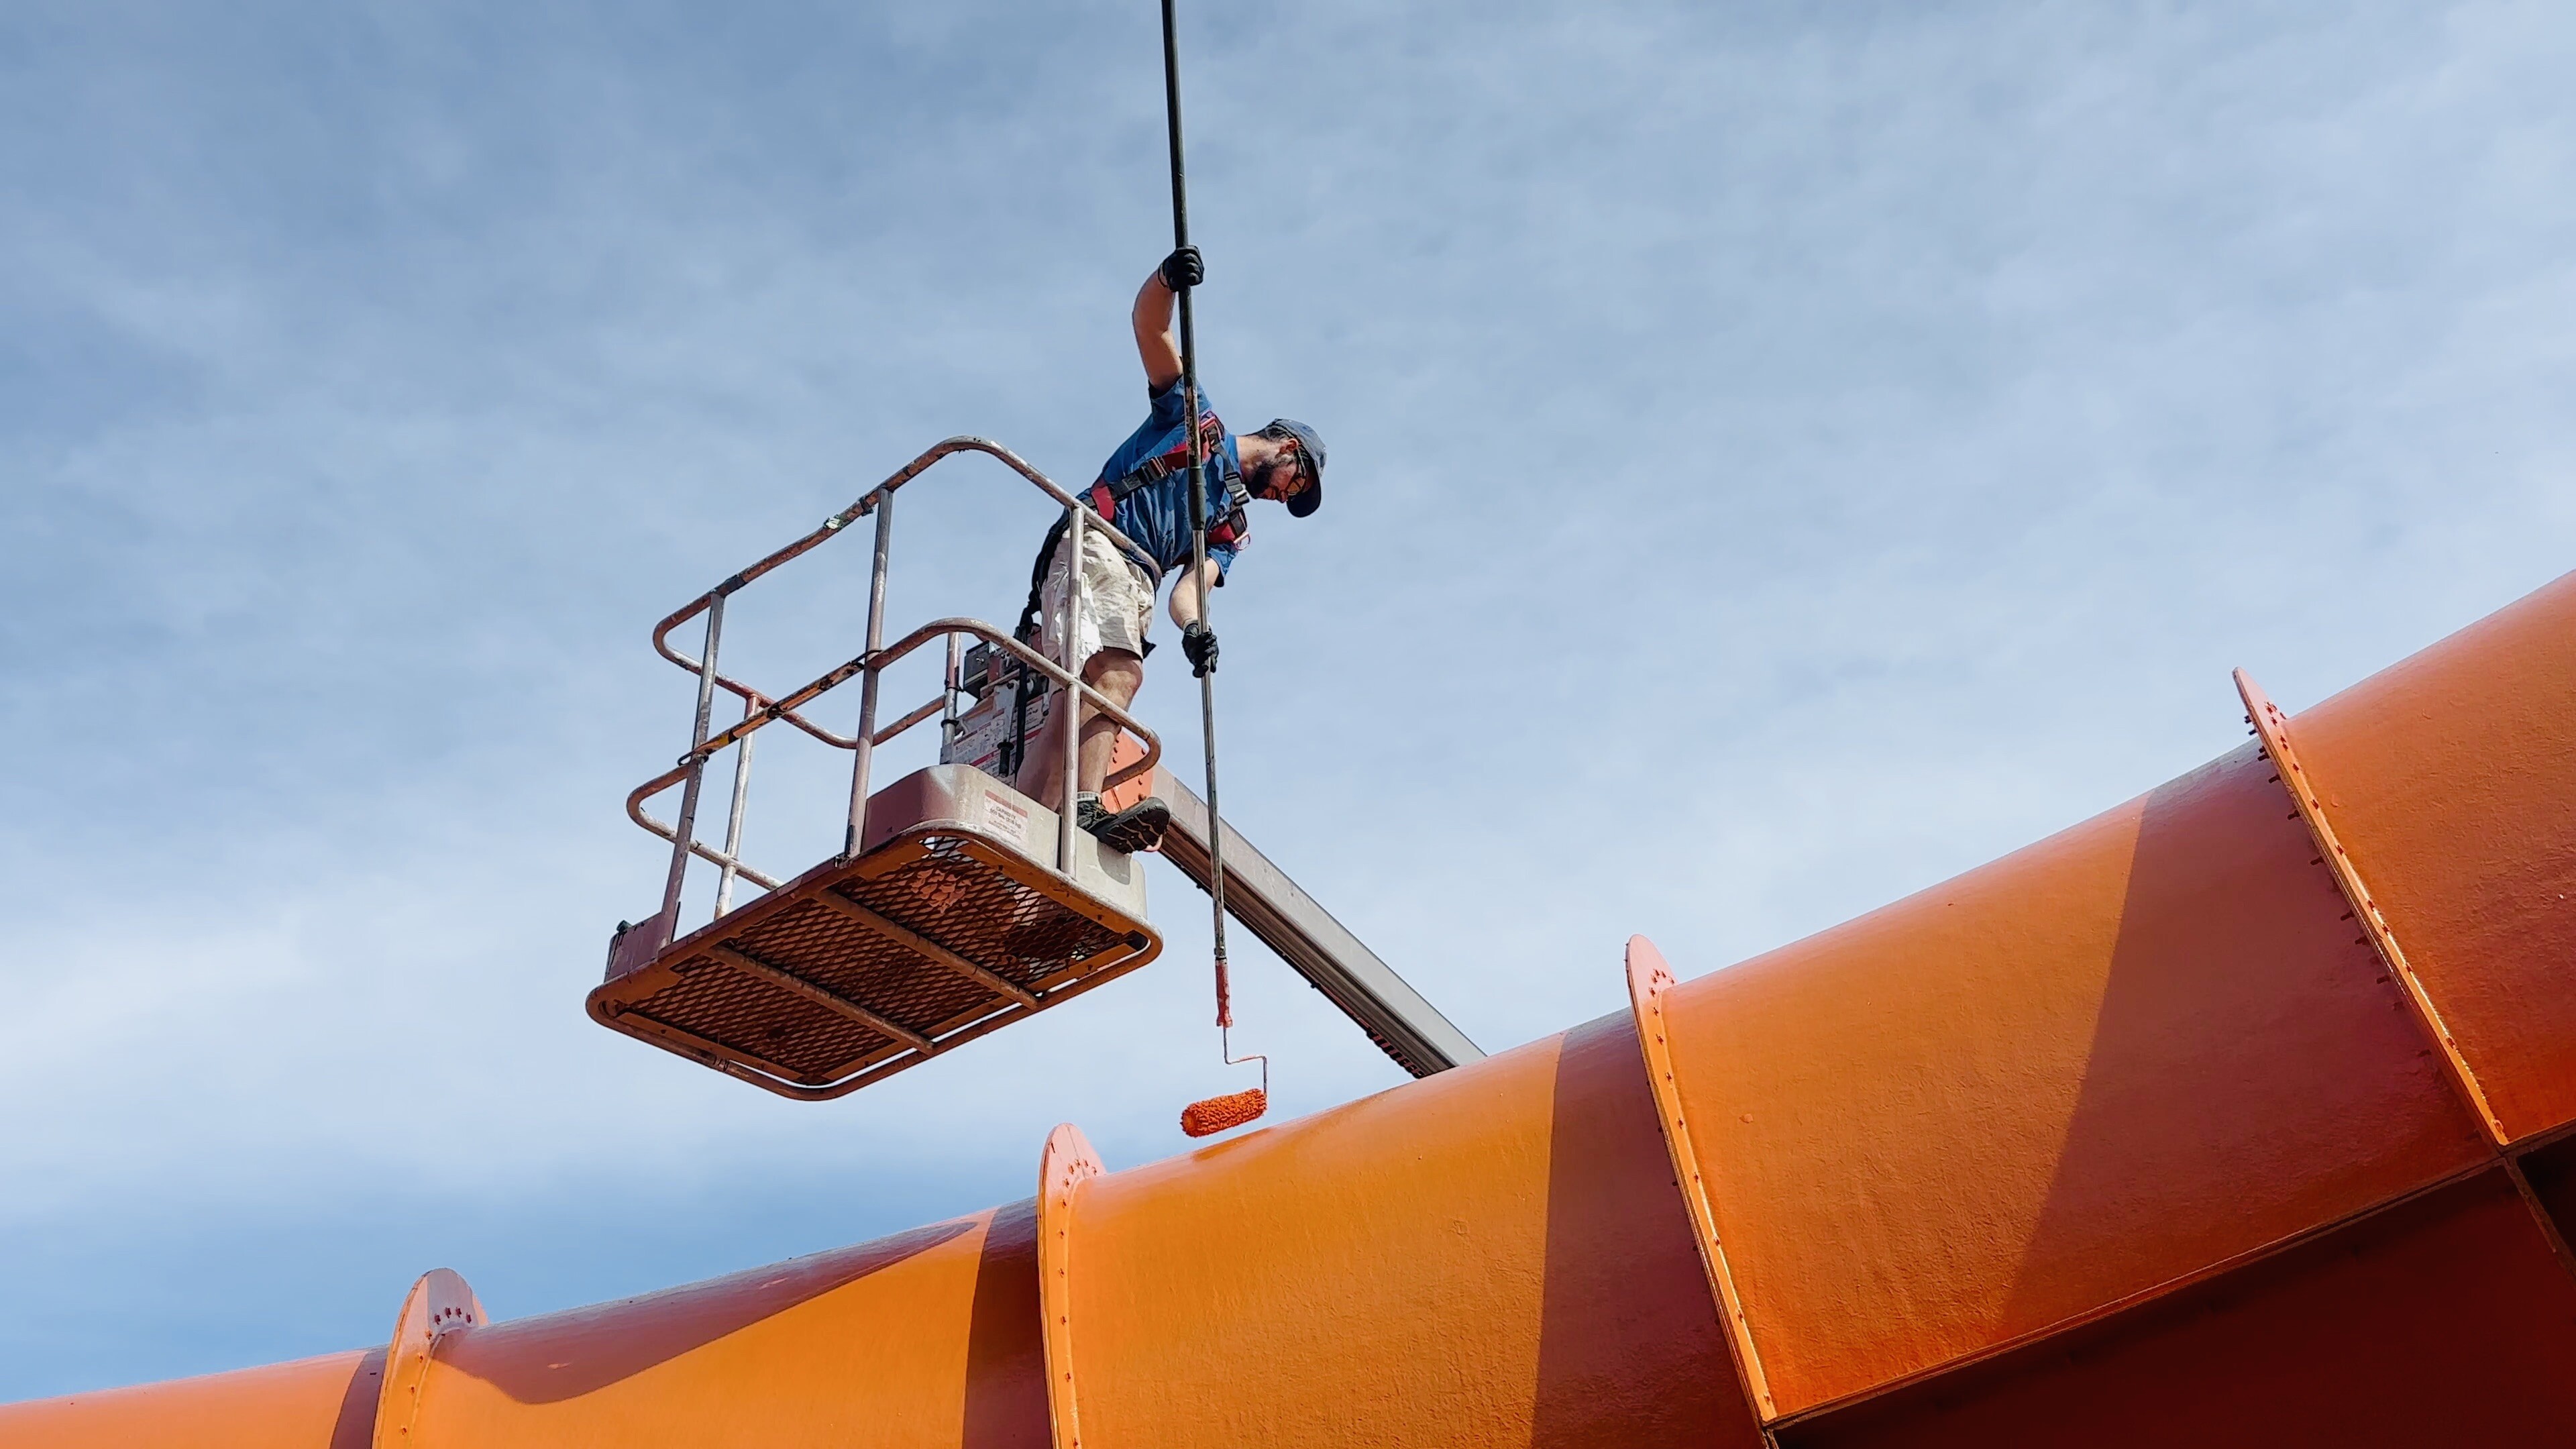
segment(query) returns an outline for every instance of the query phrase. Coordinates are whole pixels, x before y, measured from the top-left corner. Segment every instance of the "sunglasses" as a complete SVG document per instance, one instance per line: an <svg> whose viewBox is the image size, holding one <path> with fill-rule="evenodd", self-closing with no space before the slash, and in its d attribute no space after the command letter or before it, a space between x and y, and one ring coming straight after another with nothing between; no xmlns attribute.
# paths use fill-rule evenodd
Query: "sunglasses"
<svg viewBox="0 0 2576 1449"><path fill-rule="evenodd" d="M1301 492L1314 481L1315 477L1311 458L1304 453L1302 445L1298 440L1291 436L1278 439L1294 460L1293 482L1281 492L1283 497L1291 497Z"/></svg>

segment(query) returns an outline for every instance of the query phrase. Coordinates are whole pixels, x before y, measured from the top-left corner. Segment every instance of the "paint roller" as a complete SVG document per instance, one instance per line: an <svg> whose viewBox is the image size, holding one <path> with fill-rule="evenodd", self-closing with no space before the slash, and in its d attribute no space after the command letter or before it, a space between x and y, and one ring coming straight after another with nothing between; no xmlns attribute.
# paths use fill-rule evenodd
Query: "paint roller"
<svg viewBox="0 0 2576 1449"><path fill-rule="evenodd" d="M1262 1080L1260 1087L1194 1102L1185 1107L1180 1116L1181 1130L1192 1138L1206 1137L1250 1123L1266 1114L1268 1103L1268 1067L1266 1054L1254 1054L1241 1058L1230 1056L1230 1025L1220 1029L1226 1033L1226 1063L1232 1066L1254 1061L1261 1062Z"/></svg>

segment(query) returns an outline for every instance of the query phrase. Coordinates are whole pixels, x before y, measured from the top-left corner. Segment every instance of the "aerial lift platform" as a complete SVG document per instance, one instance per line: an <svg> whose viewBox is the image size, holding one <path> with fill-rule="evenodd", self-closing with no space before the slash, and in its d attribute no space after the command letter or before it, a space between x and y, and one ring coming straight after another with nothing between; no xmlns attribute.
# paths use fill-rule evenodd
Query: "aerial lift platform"
<svg viewBox="0 0 2576 1449"><path fill-rule="evenodd" d="M944 617L884 642L894 493L943 458L976 451L997 459L1062 507L1077 557L1084 529L1098 529L1160 582L1151 558L1079 500L998 443L961 435L935 445L820 526L693 599L654 627L654 648L699 681L690 751L628 796L629 818L673 847L659 910L612 937L606 979L588 994L587 1011L599 1023L791 1099L832 1099L1113 980L1154 960L1162 945L1147 916L1142 862L1107 846L1011 783L1047 763L1061 769L1061 799L1074 797L1077 730L1059 730L1059 761L1023 758L1043 710L1096 708L1122 731L1103 797L1115 807L1153 790L1174 806L1166 856L1202 889L1209 883L1209 845L1223 829L1229 912L1277 951L1416 1077L1482 1057L1475 1045L1159 765L1161 748L1153 733L1083 684L1077 671L981 619ZM726 601L747 585L868 518L875 522L864 651L792 691L772 697L719 671ZM740 858L753 743L760 729L782 722L854 758L843 850L788 880L764 874ZM880 678L887 668L937 640L947 652L940 695L880 727ZM870 791L875 749L934 718L941 723L941 762ZM696 836L708 766L731 750L730 802L721 848ZM712 919L680 934L684 886L692 858L718 869ZM844 737L809 717L815 700L854 680L860 685L857 728ZM703 615L702 655L693 659L671 645L671 633ZM658 821L644 805L675 787L682 791L676 823ZM740 701L740 720L712 728L718 691ZM1079 595L1069 599L1061 639L1079 638ZM761 893L738 907L732 897L746 883Z"/></svg>

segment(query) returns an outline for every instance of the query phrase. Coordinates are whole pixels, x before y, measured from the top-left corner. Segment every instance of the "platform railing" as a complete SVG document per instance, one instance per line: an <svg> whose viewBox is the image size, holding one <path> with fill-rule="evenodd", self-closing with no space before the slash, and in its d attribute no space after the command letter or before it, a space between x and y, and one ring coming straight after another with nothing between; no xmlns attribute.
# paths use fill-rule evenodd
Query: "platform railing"
<svg viewBox="0 0 2576 1449"><path fill-rule="evenodd" d="M637 787L626 800L630 820L673 846L653 948L676 937L688 864L695 857L720 871L714 915L727 915L738 878L772 891L783 882L744 863L740 851L755 733L779 720L854 756L842 859L857 856L865 841L867 802L874 749L935 716L954 729L963 639L980 639L1050 681L1060 693L1061 786L1054 870L1069 878L1073 873L1081 722L1088 706L1143 742L1144 754L1109 775L1104 790L1151 772L1160 758L1158 737L1082 681L1077 658L1082 603L1080 587L1068 587L1059 633L1065 658L1054 661L983 620L955 615L925 623L888 647L883 641L894 493L942 459L963 452L981 452L1002 462L1065 509L1064 545L1077 582L1086 532L1097 528L1159 586L1161 573L1151 557L1090 507L999 444L963 434L931 447L811 532L729 577L658 622L651 637L657 654L698 678L691 749L670 769ZM864 651L794 690L773 697L718 671L726 602L743 587L872 515L875 520ZM948 645L940 695L880 728L879 682L884 670L936 638ZM697 839L696 828L706 766L725 749L736 749L724 843L720 850ZM855 677L862 693L856 729L843 737L799 711ZM701 613L706 617L702 656L693 659L670 645L670 633ZM643 810L645 802L675 785L683 787L678 820L668 825ZM742 700L742 718L720 730L713 727L714 699L720 689Z"/></svg>

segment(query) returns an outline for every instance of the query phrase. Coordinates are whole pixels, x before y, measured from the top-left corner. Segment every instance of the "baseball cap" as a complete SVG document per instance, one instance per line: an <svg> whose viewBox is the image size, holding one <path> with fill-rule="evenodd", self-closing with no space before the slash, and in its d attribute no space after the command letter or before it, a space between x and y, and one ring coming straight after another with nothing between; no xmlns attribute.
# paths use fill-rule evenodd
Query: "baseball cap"
<svg viewBox="0 0 2576 1449"><path fill-rule="evenodd" d="M1321 477L1326 459L1325 447L1319 436L1307 425L1290 419L1280 418L1272 421L1263 431L1293 437L1312 466L1312 476L1307 486L1285 502L1291 517L1303 518L1312 514L1321 506Z"/></svg>

